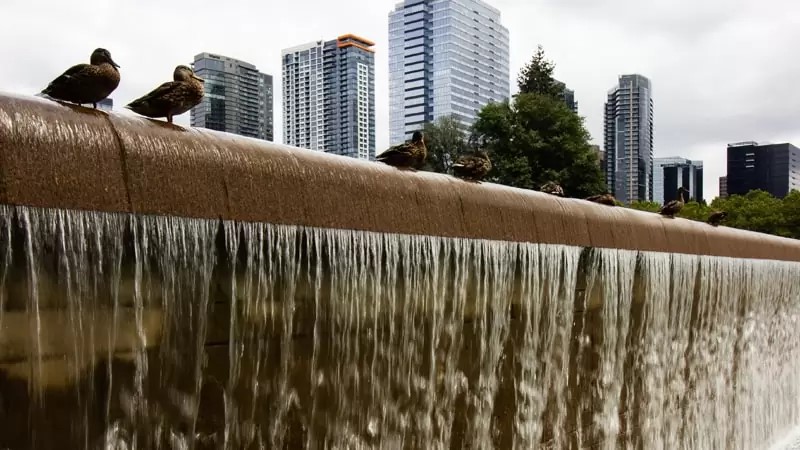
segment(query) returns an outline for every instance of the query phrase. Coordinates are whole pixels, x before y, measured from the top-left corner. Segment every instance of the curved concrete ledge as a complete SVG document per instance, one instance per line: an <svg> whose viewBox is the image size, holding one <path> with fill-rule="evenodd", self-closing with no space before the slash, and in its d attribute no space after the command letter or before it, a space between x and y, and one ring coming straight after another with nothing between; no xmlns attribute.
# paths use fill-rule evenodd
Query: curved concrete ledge
<svg viewBox="0 0 800 450"><path fill-rule="evenodd" d="M387 166L201 129L188 129L146 119L62 105L45 99L0 94L0 203L29 206L209 218L385 232L516 241L738 257L800 261L800 241L678 219L665 219L656 214L603 206L580 200L558 198L540 193L491 184L471 184L442 174L403 172Z"/></svg>

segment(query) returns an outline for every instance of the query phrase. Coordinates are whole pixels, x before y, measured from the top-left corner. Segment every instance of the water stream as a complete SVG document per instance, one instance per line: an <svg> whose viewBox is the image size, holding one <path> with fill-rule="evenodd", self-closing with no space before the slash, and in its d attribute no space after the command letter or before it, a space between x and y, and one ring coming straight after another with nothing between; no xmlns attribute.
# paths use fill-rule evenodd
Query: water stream
<svg viewBox="0 0 800 450"><path fill-rule="evenodd" d="M770 448L800 426L800 264L784 262L390 234L286 226L2 206L0 210L0 448L175 449L327 448L336 449L644 448L649 449L710 448L743 449Z"/></svg>

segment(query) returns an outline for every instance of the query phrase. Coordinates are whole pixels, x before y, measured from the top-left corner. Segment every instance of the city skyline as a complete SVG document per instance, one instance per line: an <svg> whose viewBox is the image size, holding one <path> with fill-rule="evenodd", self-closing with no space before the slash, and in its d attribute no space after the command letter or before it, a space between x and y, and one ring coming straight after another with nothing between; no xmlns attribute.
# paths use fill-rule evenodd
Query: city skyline
<svg viewBox="0 0 800 450"><path fill-rule="evenodd" d="M556 65L555 77L574 90L594 144L603 144L603 105L607 90L621 73L643 73L655 83L658 103L654 130L657 156L679 155L704 161L706 198L713 198L718 190L717 179L725 174L725 146L730 142L749 140L800 143L800 132L794 123L800 114L800 88L794 81L800 62L790 57L792 43L800 37L800 29L791 25L799 6L787 1L767 0L766 6L740 1L709 0L698 5L684 0L656 3L647 8L625 8L627 0L600 0L593 2L486 0L500 11L510 34L510 64L512 96L518 71L530 59L540 42ZM191 56L204 50L251 62L280 84L280 49L326 36L336 36L344 29L376 41L376 148L380 152L389 144L387 15L395 6L396 0L376 1L362 5L354 12L334 3L309 0L260 6L234 0L227 7L208 14L217 4L204 0L164 4L151 1L110 6L105 1L89 0L69 5L49 0L11 1L0 6L8 25L0 31L5 42L26 44L0 46L0 57L9 62L0 73L0 90L33 95L69 66L88 61L89 52L100 45L110 50L121 67L122 81L113 98L117 105L124 105L171 78L175 65L191 63ZM214 31L187 36L175 33L175 24L190 23L197 29ZM78 31L67 24L76 20L88 22L88 26ZM275 114L275 134L281 136L281 117ZM151 31L142 34L136 23L149 23ZM175 118L178 124L189 124L189 113ZM281 111L281 96L276 96L274 110ZM22 26L35 16L37 27ZM681 12L688 7L694 12L689 17ZM133 114L120 107L114 113ZM53 14L41 15L44 8Z"/></svg>

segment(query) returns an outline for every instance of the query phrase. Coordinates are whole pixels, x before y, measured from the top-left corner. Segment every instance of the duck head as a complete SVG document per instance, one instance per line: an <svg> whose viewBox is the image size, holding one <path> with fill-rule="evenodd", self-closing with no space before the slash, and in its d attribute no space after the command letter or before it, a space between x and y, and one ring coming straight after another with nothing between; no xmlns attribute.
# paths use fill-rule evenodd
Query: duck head
<svg viewBox="0 0 800 450"><path fill-rule="evenodd" d="M92 52L90 59L90 63L93 65L99 65L105 63L109 64L116 68L120 68L120 66L114 62L108 50L101 48L97 48Z"/></svg>
<svg viewBox="0 0 800 450"><path fill-rule="evenodd" d="M411 141L415 143L419 143L424 141L424 136L423 132L418 130L413 133Z"/></svg>
<svg viewBox="0 0 800 450"><path fill-rule="evenodd" d="M180 65L175 68L173 75L174 81L189 81L192 79L202 82L205 80L196 75L191 67L184 65Z"/></svg>

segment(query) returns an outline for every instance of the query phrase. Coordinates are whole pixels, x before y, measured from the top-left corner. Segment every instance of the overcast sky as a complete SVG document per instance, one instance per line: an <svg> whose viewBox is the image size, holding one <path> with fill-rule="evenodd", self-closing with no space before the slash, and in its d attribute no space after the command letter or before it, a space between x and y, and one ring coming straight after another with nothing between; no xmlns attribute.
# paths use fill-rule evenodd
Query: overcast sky
<svg viewBox="0 0 800 450"><path fill-rule="evenodd" d="M800 143L800 1L791 0L490 0L502 13L502 22L510 29L512 86L518 71L541 43L556 66L556 76L576 92L579 108L596 143L602 145L603 101L621 73L640 73L652 79L655 108L655 156L682 156L705 161L705 193L709 200L718 193L717 178L725 173L725 144L745 140ZM121 66L122 83L114 94L115 110L122 111L122 106L169 78L175 65L190 63L195 54L208 51L248 61L275 77L275 108L276 138L281 139L280 49L319 39L331 39L341 34L354 33L376 41L377 152L388 146L388 14L396 2L391 0L332 1L158 0L0 0L0 91L34 94L73 63L86 62L93 48L106 47ZM188 124L188 113L175 121Z"/></svg>

